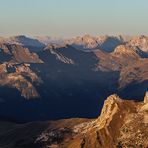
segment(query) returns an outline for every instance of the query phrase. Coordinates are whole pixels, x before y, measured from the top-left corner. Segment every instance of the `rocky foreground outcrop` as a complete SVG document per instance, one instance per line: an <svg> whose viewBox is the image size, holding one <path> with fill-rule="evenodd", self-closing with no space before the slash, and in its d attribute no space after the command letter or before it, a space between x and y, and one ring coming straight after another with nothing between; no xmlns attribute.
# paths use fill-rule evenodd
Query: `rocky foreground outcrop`
<svg viewBox="0 0 148 148"><path fill-rule="evenodd" d="M70 142L67 147L71 147L72 148L76 147L85 148L121 148L133 147L138 148L147 148L148 146L148 111L147 92L146 95L144 99L144 103L142 102L137 102L125 100L120 99L116 94L114 95L109 96L105 102L100 117L86 125L85 124L77 126L78 135L71 141Z"/></svg>
<svg viewBox="0 0 148 148"><path fill-rule="evenodd" d="M4 128L0 128L0 147L3 148L9 147L10 148L18 148L22 147L37 148L129 148L127 147L134 148L148 148L148 91L144 98L144 102L137 102L129 100L125 100L121 99L118 95L114 94L108 97L104 104L101 114L97 119L70 119L57 121L45 122L39 122L33 123L35 122L24 124L10 124L4 122ZM0 122L1 127L3 127L3 122Z"/></svg>

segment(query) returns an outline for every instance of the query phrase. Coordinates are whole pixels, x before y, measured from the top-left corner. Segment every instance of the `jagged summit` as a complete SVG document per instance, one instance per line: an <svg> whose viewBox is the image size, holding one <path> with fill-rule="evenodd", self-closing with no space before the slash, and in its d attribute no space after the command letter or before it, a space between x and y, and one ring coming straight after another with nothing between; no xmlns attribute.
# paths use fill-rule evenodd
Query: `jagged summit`
<svg viewBox="0 0 148 148"><path fill-rule="evenodd" d="M143 35L139 36L133 37L129 43L130 45L138 47L140 49L145 52L148 52L148 37Z"/></svg>
<svg viewBox="0 0 148 148"><path fill-rule="evenodd" d="M21 62L26 63L43 63L43 62L36 53L30 52L30 50L29 49L17 44L0 44L1 52L3 55L3 57L8 56L12 57L10 59L15 61L13 62L23 63Z"/></svg>
<svg viewBox="0 0 148 148"><path fill-rule="evenodd" d="M38 47L42 48L46 46L45 45L36 39L24 36L25 35L22 35L18 36L10 37L11 42L17 42L19 45L19 43L24 46L29 47Z"/></svg>
<svg viewBox="0 0 148 148"><path fill-rule="evenodd" d="M117 56L127 56L131 57L136 58L136 59L140 57L140 55L138 55L137 51L135 51L137 50L132 47L128 45L120 45L118 46L114 49L114 50L113 54Z"/></svg>
<svg viewBox="0 0 148 148"><path fill-rule="evenodd" d="M113 36L100 36L94 37L89 35L85 35L81 37L77 37L70 39L66 40L66 43L71 45L75 47L75 48L90 49L95 49L99 48L105 51L109 52L113 51L114 48L119 45L123 43L122 42L119 37Z"/></svg>
<svg viewBox="0 0 148 148"><path fill-rule="evenodd" d="M1 43L20 44L26 46L44 47L48 45L49 44L56 44L60 45L64 43L67 44L71 45L76 48L89 49L96 49L98 48L105 51L110 52L114 51L115 48L119 45L128 44L133 47L137 47L144 52L148 52L148 37L146 36L140 35L142 36L130 36L124 35L110 36L106 35L102 36L93 36L86 34L88 35L80 36L68 39L57 38L53 38L48 36L44 36L40 37L41 36L33 37L28 37L24 35L21 35L9 37L6 38L0 37L0 43Z"/></svg>
<svg viewBox="0 0 148 148"><path fill-rule="evenodd" d="M34 51L38 51L40 49L38 48L42 48L40 50L45 47L45 45L36 39L29 37L28 37L24 35L17 35L19 36L14 36L6 38L2 38L0 39L0 43L4 44L5 43L10 44L14 44L21 45L22 46L31 48L31 49L33 52L35 47L36 50Z"/></svg>

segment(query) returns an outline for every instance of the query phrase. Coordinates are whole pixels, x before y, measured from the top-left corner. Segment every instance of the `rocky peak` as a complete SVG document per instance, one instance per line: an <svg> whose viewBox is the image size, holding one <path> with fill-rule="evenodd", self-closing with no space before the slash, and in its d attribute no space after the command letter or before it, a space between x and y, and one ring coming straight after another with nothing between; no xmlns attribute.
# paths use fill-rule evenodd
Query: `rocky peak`
<svg viewBox="0 0 148 148"><path fill-rule="evenodd" d="M42 82L40 78L30 69L30 65L28 64L24 64L6 63L2 63L4 64L0 64L0 86L5 86L16 89L22 94L20 95L27 99L34 98L39 98L39 95L35 87L34 88L34 84L40 84Z"/></svg>
<svg viewBox="0 0 148 148"><path fill-rule="evenodd" d="M43 63L43 62L36 53L32 52L29 52L31 51L27 48L24 48L23 46L16 44L0 44L0 48L2 49L3 53L11 55L13 60L16 62L20 63L24 62L29 63Z"/></svg>
<svg viewBox="0 0 148 148"><path fill-rule="evenodd" d="M79 36L71 39L65 40L65 44L66 43L73 46L77 48L88 49L93 49L98 47L97 38L95 37L93 37L89 35L85 35L81 37Z"/></svg>
<svg viewBox="0 0 148 148"><path fill-rule="evenodd" d="M145 122L148 123L148 92L146 92L144 99L144 103L140 109L141 112L144 112L142 111L146 112L146 115L144 117Z"/></svg>
<svg viewBox="0 0 148 148"><path fill-rule="evenodd" d="M74 61L70 58L66 56L65 56L63 52L66 51L71 50L69 48L70 46L65 44L59 45L55 44L51 44L47 46L44 50L45 51L47 51L51 54L55 56L57 60L62 62L66 64L74 64Z"/></svg>
<svg viewBox="0 0 148 148"><path fill-rule="evenodd" d="M130 46L126 45L120 45L116 47L113 53L116 55L126 55L133 56L138 58L139 57L134 48Z"/></svg>
<svg viewBox="0 0 148 148"><path fill-rule="evenodd" d="M139 102L130 101L121 99L120 98L117 94L112 94L114 95L109 96L105 102L101 113L100 117L91 124L85 124L87 128L87 131L85 128L85 135L81 141L80 145L84 144L83 145L84 148L91 147L99 147L97 148L104 147L111 148L128 147L129 145L137 147L147 147L147 133L148 127L147 129L148 122L148 118L146 110L141 110L139 113L139 108L143 107L146 108L144 104ZM146 95L147 97L147 92Z"/></svg>
<svg viewBox="0 0 148 148"><path fill-rule="evenodd" d="M96 38L89 35L86 35L82 37L82 41L83 41L89 44L96 43Z"/></svg>
<svg viewBox="0 0 148 148"><path fill-rule="evenodd" d="M98 119L79 121L77 121L82 119L73 119L63 120L51 122L31 123L19 126L12 130L9 130L9 135L6 131L0 135L0 144L4 145L3 139L10 139L10 143L16 146L19 142L19 147L24 146L24 141L20 143L20 135L15 137L15 140L11 140L13 136L18 134L18 130L24 137L29 147L38 147L42 148L47 147L56 147L63 148L61 147L72 148L125 148L129 147L142 148L147 148L148 144L148 113L144 110L138 110L142 107L146 105L142 102L136 102L129 100L123 100L116 94L112 94L114 95L109 96L105 102L100 116ZM24 129L30 132L31 130L31 134L24 134L24 132L20 132L21 130L24 131ZM33 127L40 130L38 132L34 132ZM146 95L147 98L147 92Z"/></svg>
<svg viewBox="0 0 148 148"><path fill-rule="evenodd" d="M129 43L130 45L135 46L136 46L142 50L142 51L147 52L148 52L148 37L143 35L141 36L133 37Z"/></svg>
<svg viewBox="0 0 148 148"><path fill-rule="evenodd" d="M114 51L114 52L111 53L112 56L118 59L118 63L120 61L123 65L127 65L125 64L129 65L131 63L136 62L141 59L143 55L140 54L142 53L138 51L140 50L136 50L138 49L131 46L127 45L120 45L116 47Z"/></svg>
<svg viewBox="0 0 148 148"><path fill-rule="evenodd" d="M148 103L148 91L147 91L144 98L144 103Z"/></svg>
<svg viewBox="0 0 148 148"><path fill-rule="evenodd" d="M108 100L105 100L103 108L101 114L99 118L100 123L102 123L99 125L104 126L105 124L105 126L110 123L110 122L116 113L119 112L120 108L120 103L121 105L122 101L117 94L114 94L110 96L106 99Z"/></svg>
<svg viewBox="0 0 148 148"><path fill-rule="evenodd" d="M44 47L45 45L36 39L24 36L25 35L20 35L18 36L14 36L9 38L9 40L13 43L17 43L26 47L27 46L40 47Z"/></svg>

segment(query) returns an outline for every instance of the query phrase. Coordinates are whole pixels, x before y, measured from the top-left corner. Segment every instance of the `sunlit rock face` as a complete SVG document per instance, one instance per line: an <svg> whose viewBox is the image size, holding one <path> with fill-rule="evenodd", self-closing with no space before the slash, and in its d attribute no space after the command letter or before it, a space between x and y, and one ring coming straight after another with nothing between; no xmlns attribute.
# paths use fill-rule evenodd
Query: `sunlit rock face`
<svg viewBox="0 0 148 148"><path fill-rule="evenodd" d="M148 103L148 92L146 92L144 99L144 103Z"/></svg>
<svg viewBox="0 0 148 148"><path fill-rule="evenodd" d="M129 145L139 147L146 147L148 143L147 144L148 121L147 123L148 116L146 111L142 110L141 110L145 105L145 103L141 102L127 101L123 100L118 96L115 94L108 97L104 104L101 114L98 119L85 123L76 126L76 127L81 129L79 129L77 140L73 140L70 144L71 147L77 144L79 144L78 148L82 146L87 148L90 147L97 147L95 148L106 147L110 148L117 147L126 147ZM84 134L84 130L85 132L85 136L83 136Z"/></svg>
<svg viewBox="0 0 148 148"><path fill-rule="evenodd" d="M140 49L145 52L148 52L148 37L146 36L136 36L138 37L133 37L129 43L130 45L135 46L136 46Z"/></svg>
<svg viewBox="0 0 148 148"><path fill-rule="evenodd" d="M1 75L0 84L2 86L6 86L11 88L15 88L20 91L21 96L28 99L31 98L38 98L39 96L39 95L35 88L33 83L38 83L41 81L38 77L30 68L30 64L34 63L39 64L43 63L43 62L36 53L31 52L28 48L25 48L20 45L12 44L2 44L0 45L1 51L0 56L4 58L0 58L3 59L2 64L0 64L0 77ZM29 78L30 80L27 79Z"/></svg>
<svg viewBox="0 0 148 148"><path fill-rule="evenodd" d="M88 148L92 147L96 148L105 147L109 148L126 147L130 146L133 147L147 147L148 143L148 108L146 108L147 102L143 101L137 102L130 100L124 100L120 98L117 94L113 94L106 99L103 106L101 114L98 118L94 119L82 119L78 118L72 119L67 119L55 121L37 122L33 122L25 124L20 124L0 122L1 127L6 127L4 128L0 128L1 133L0 136L0 146L5 147L8 143L13 148L18 147L23 147L27 145L27 147L35 147L40 148L53 147L81 148ZM26 141L21 141L22 137ZM14 134L16 135L14 138Z"/></svg>
<svg viewBox="0 0 148 148"><path fill-rule="evenodd" d="M39 77L30 69L28 64L22 64L18 65L7 63L5 63L0 65L0 86L6 86L10 87L15 88L20 91L22 97L29 99L32 98L38 98L39 96L39 95L35 88L33 83L41 83L41 81ZM27 78L27 76L30 79L29 81Z"/></svg>

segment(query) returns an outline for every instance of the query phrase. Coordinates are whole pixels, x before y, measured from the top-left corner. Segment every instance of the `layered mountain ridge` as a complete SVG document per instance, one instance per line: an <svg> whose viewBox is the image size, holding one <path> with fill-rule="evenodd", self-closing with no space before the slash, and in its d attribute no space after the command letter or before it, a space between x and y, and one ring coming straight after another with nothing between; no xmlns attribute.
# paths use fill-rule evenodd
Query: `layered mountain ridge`
<svg viewBox="0 0 148 148"><path fill-rule="evenodd" d="M143 102L136 102L132 100L124 100L120 98L116 93L108 97L105 101L102 109L101 114L98 118L94 119L71 119L55 121L43 122L35 122L24 124L19 124L4 122L0 122L1 127L5 127L0 129L1 133L0 134L0 145L2 148L5 147L17 148L21 147L42 148L54 147L61 148L88 148L92 147L97 148L101 148L106 147L110 148L139 147L146 148L148 145L148 91L145 95ZM14 135L13 139L10 138Z"/></svg>
<svg viewBox="0 0 148 148"><path fill-rule="evenodd" d="M100 112L105 98L111 94L116 93L120 95L124 98L134 98L141 101L148 86L148 72L147 68L148 66L147 37L145 36L134 37L124 36L106 36L92 37L89 35L86 36L60 40L55 41L48 37L42 38L41 37L31 38L24 36L18 36L7 38L0 38L0 91L1 95L0 112L0 116L21 121L31 121L38 120L57 119L75 117L83 117L92 118L97 116ZM16 105L21 108L19 112L15 109ZM77 105L77 109L73 107ZM9 106L10 110L6 110ZM99 110L98 108L97 104L99 104ZM10 95L7 94L8 90Z"/></svg>
<svg viewBox="0 0 148 148"><path fill-rule="evenodd" d="M148 52L147 47L148 49L148 43L147 45L148 39L148 37L143 35L139 36L129 36L125 35L113 36L106 36L108 35L102 36L96 36L96 37L88 35L75 37L75 38L66 39L62 39L54 38L47 36L39 37L41 36L33 37L29 37L22 35L18 36L7 37L0 37L0 43L19 44L27 47L44 47L50 44L63 44L63 43L74 46L75 47L81 49L79 48L86 49L94 49L99 48L105 51L111 52L112 51L119 45L126 44L128 44L134 47L138 47L140 49L145 52Z"/></svg>

